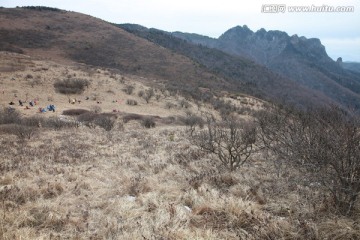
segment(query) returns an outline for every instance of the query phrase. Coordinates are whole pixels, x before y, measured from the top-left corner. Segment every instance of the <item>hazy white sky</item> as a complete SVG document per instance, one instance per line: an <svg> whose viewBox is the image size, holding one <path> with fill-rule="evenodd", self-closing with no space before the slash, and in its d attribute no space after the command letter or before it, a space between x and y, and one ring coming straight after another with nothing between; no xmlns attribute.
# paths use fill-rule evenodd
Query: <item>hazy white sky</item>
<svg viewBox="0 0 360 240"><path fill-rule="evenodd" d="M184 0L179 1L163 0L0 0L0 6L6 7L27 6L47 6L84 13L115 23L134 23L169 31L180 31L197 33L213 37L217 37L230 28L239 25L246 25L255 32L262 27L268 30L279 30L284 31L291 35L296 34L310 38L314 37L319 38L325 47L330 57L334 59L341 56L344 61L360 61L360 0L304 0L300 1L290 0L253 0L246 3L239 0L204 1ZM353 6L355 11L346 13L312 12L289 12L288 6L313 6L325 5L334 7L343 6ZM286 4L285 13L262 13L263 4ZM264 10L270 10L267 6Z"/></svg>

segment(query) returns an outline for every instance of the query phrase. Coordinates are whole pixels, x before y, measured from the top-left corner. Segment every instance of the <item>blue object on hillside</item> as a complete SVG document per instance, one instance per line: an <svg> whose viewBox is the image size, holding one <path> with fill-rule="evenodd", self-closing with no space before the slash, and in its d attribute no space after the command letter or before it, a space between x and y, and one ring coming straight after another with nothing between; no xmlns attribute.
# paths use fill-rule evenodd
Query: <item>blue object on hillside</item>
<svg viewBox="0 0 360 240"><path fill-rule="evenodd" d="M47 106L47 108L50 112L51 111L55 112L55 106L51 104L52 105Z"/></svg>

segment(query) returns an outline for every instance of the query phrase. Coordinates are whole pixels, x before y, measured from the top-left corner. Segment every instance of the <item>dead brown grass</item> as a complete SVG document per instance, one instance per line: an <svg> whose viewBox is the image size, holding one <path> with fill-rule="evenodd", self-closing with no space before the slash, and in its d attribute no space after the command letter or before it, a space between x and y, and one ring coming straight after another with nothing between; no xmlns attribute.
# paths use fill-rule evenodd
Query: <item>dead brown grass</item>
<svg viewBox="0 0 360 240"><path fill-rule="evenodd" d="M196 153L197 149L188 142L185 127L173 126L164 126L152 129L145 129L135 122L129 122L124 125L124 131L113 130L113 138L109 141L104 130L100 128L90 129L84 126L76 130L66 129L59 131L45 131L36 139L25 144L13 143L10 135L3 135L2 149L8 149L1 152L1 167L0 192L0 233L3 239L17 239L21 237L29 239L48 238L52 237L85 239L94 238L116 239L153 238L178 239L331 239L358 239L359 227L355 220L348 218L339 218L326 211L319 216L318 209L310 206L307 202L311 196L302 194L298 188L292 190L285 178L276 178L269 164L258 159L256 168L251 165L244 167L243 171L229 174L218 170L208 155ZM266 201L258 201L261 194L266 195ZM198 179L196 184L189 183L189 179ZM271 186L275 186L274 192L269 191ZM280 187L278 195L275 188ZM16 165L8 164L17 161Z"/></svg>
<svg viewBox="0 0 360 240"><path fill-rule="evenodd" d="M68 66L57 63L32 60L33 65L26 65L22 70L0 73L3 80L0 85L6 91L3 95L0 91L1 105L8 107L6 102L20 98L39 98L39 106L47 105L48 94L52 96L57 108L55 113L38 114L35 109L25 110L19 106L14 106L24 117L37 116L58 118L64 121L74 121L73 117L60 115L63 111L78 112L90 111L94 105L100 106L104 115L117 116L114 127L108 131L98 126L90 128L81 124L76 127L55 129L42 126L30 140L22 141L3 130L0 135L0 239L176 239L359 239L358 214L351 218L342 218L333 214L330 201L316 184L310 185L301 180L301 174L295 169L280 169L259 152L239 171L228 172L212 157L192 145L188 138L188 128L176 120L178 115L186 116L185 110L178 107L167 109L164 102L177 103L180 97L161 93L161 98L146 103L141 97L131 95L139 103L137 107L126 105L127 94L122 91L126 83L134 86L136 92L147 89L142 80L134 76L123 76L119 74L111 74L105 69L93 69L85 67ZM91 86L83 94L69 97L78 99L82 103L70 104L67 96L56 94L52 86L52 81L62 75L93 79ZM36 70L42 83L29 89L26 76ZM144 128L139 120L146 116L156 116L156 128ZM204 104L198 107L189 100L193 112L199 115L205 112L215 113L213 109ZM254 103L261 109L260 103ZM127 116L130 121L123 121Z"/></svg>

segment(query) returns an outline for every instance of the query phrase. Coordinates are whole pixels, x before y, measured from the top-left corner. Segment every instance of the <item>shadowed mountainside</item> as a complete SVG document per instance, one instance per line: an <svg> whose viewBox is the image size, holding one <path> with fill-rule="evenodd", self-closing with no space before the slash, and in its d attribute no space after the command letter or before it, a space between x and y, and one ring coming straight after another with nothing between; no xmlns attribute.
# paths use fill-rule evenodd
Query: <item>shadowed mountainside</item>
<svg viewBox="0 0 360 240"><path fill-rule="evenodd" d="M359 108L360 90L360 74L349 71L342 67L328 56L324 47L321 43L319 39L313 38L309 39L295 35L291 36L284 32L278 31L268 31L261 29L256 32L251 31L246 25L242 27L238 26L230 29L223 34L217 39L210 38L205 36L178 32L172 33L172 35L186 40L195 44L199 44L221 50L232 55L245 57L265 66L277 73L292 79L302 85L321 92L342 105Z"/></svg>
<svg viewBox="0 0 360 240"><path fill-rule="evenodd" d="M299 84L287 78L273 72L267 68L256 63L244 57L231 55L222 51L201 45L197 45L176 37L167 32L155 29L148 29L142 26L131 24L120 24L118 26L134 34L157 44L161 46L172 50L177 53L184 55L203 65L208 69L217 74L225 78L230 82L237 86L241 86L242 90L250 94L270 100L275 101L286 102L299 105L319 104L323 104L332 102L328 97L324 96L321 92L315 91Z"/></svg>

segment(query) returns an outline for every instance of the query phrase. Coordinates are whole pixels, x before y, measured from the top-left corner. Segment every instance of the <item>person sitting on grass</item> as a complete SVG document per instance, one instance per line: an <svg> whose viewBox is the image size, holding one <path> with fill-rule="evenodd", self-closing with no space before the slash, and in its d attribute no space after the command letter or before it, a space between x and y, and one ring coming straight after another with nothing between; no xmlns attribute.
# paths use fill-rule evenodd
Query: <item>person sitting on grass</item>
<svg viewBox="0 0 360 240"><path fill-rule="evenodd" d="M41 113L45 113L46 111L46 109L45 108L41 108L40 106L39 111Z"/></svg>
<svg viewBox="0 0 360 240"><path fill-rule="evenodd" d="M50 112L51 111L55 112L55 106L51 104L52 105L47 106L47 108Z"/></svg>

